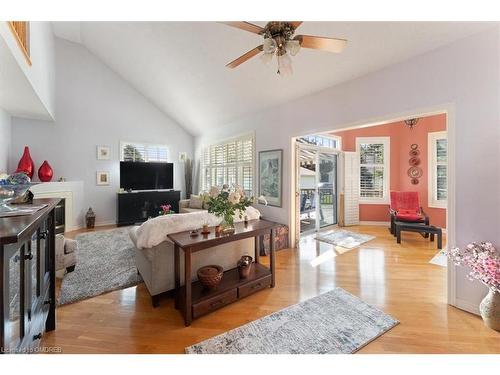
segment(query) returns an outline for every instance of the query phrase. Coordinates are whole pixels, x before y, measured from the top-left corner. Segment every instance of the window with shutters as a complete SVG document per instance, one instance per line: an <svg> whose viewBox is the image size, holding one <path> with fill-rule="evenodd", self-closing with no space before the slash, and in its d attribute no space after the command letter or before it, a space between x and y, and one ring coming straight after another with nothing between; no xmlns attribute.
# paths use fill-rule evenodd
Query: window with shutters
<svg viewBox="0 0 500 375"><path fill-rule="evenodd" d="M202 161L201 186L203 191L209 191L210 187L215 186L221 187L225 184L242 186L248 196L253 195L254 173L254 139L252 135L251 135L227 141L223 143L212 145L207 147L203 150Z"/></svg>
<svg viewBox="0 0 500 375"><path fill-rule="evenodd" d="M147 162L168 162L168 147L165 145L152 144L146 143L129 142L122 141L120 144L120 161Z"/></svg>
<svg viewBox="0 0 500 375"><path fill-rule="evenodd" d="M428 196L429 198L428 207L446 208L447 204L447 133L444 131L440 132L433 132L428 134L428 146L429 174L428 178L429 190Z"/></svg>
<svg viewBox="0 0 500 375"><path fill-rule="evenodd" d="M358 154L360 165L360 188L359 192L360 196L360 203L367 204L385 204L389 203L389 191L390 153L390 137L358 137L356 140L356 149Z"/></svg>

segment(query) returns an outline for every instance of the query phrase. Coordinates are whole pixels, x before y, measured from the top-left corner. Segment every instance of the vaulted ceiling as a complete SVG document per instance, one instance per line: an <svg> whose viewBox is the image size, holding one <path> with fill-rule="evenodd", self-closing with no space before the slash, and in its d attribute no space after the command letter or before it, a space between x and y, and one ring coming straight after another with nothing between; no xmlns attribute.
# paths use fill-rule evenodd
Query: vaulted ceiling
<svg viewBox="0 0 500 375"><path fill-rule="evenodd" d="M275 64L263 65L258 58L254 58L233 70L225 68L225 64L261 43L261 38L257 35L214 22L57 22L53 24L56 36L81 43L158 107L194 135L199 135L215 127L226 125L232 120L326 88L424 53L490 27L490 23L452 22L304 22L298 30L302 34L336 37L348 40L347 48L340 54L303 49L293 58L293 75L288 77L277 76ZM254 22L262 26L266 22Z"/></svg>

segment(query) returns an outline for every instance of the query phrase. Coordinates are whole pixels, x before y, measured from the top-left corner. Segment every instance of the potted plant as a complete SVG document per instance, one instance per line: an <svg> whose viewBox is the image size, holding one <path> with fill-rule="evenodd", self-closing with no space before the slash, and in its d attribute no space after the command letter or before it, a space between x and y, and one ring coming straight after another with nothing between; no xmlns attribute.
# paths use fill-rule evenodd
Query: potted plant
<svg viewBox="0 0 500 375"><path fill-rule="evenodd" d="M230 233L234 232L234 216L237 212L240 219L242 218L246 208L250 206L253 202L253 198L246 197L244 190L240 186L235 186L231 190L228 185L224 185L221 190L215 186L210 189L208 200L207 202L208 212L222 218L221 228L224 233Z"/></svg>
<svg viewBox="0 0 500 375"><path fill-rule="evenodd" d="M446 252L446 255L452 259L455 264L469 267L470 271L467 277L471 280L479 280L489 288L489 292L480 304L479 309L485 325L497 331L500 331L500 254L490 242L479 242L481 243L472 242L462 251L458 248L454 248Z"/></svg>

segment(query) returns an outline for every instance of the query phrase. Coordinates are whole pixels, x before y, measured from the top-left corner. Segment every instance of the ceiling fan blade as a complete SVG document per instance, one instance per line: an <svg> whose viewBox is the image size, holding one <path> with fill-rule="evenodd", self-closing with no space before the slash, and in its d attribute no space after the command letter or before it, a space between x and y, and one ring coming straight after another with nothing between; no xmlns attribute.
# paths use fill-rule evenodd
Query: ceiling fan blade
<svg viewBox="0 0 500 375"><path fill-rule="evenodd" d="M304 22L302 21L290 21L289 23L293 26L295 30Z"/></svg>
<svg viewBox="0 0 500 375"><path fill-rule="evenodd" d="M263 51L263 45L261 45L247 52L241 56L226 65L226 67L233 69L234 68L245 62L258 54L262 51Z"/></svg>
<svg viewBox="0 0 500 375"><path fill-rule="evenodd" d="M300 41L301 47L306 48L316 49L323 50L336 53L340 53L345 47L347 43L347 40L334 38L323 37L304 35L297 35L294 39Z"/></svg>
<svg viewBox="0 0 500 375"><path fill-rule="evenodd" d="M227 22L218 22L222 24L223 24L240 29L257 34L262 34L264 29L265 28L263 28L259 26L248 22L242 21L229 21Z"/></svg>

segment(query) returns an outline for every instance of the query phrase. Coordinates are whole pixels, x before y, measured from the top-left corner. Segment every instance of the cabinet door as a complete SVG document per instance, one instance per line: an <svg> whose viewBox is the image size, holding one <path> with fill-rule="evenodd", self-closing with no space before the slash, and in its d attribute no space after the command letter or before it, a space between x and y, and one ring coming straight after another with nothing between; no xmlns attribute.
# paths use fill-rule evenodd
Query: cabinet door
<svg viewBox="0 0 500 375"><path fill-rule="evenodd" d="M41 224L36 233L37 239L37 250L38 254L37 271L39 275L39 282L38 293L37 298L44 294L45 289L48 287L49 283L50 260L49 257L50 256L49 249L49 238L48 240L49 230L48 219Z"/></svg>
<svg viewBox="0 0 500 375"><path fill-rule="evenodd" d="M16 245L10 245L4 249L4 298L6 298L4 308L4 352L15 352L23 338L25 329L24 324L24 305L25 297L24 288L25 280L24 257L25 245L20 246Z"/></svg>

